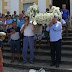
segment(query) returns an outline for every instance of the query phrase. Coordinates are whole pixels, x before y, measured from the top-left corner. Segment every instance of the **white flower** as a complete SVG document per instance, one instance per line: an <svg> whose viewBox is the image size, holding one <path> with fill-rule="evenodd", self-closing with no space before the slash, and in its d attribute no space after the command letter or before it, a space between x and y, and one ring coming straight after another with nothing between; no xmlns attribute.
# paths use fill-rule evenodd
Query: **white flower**
<svg viewBox="0 0 72 72"><path fill-rule="evenodd" d="M40 13L36 15L35 18L36 22L39 24L45 25L45 24L49 25L54 16L53 15L52 13Z"/></svg>
<svg viewBox="0 0 72 72"><path fill-rule="evenodd" d="M62 19L62 12L60 12L60 8L55 6L53 6L49 13L38 13L39 11L38 7L35 3L34 5L29 7L27 11L27 15L30 17L31 21L32 24L32 21L34 25L38 24L36 23L44 25L47 24L48 26L55 15L58 19Z"/></svg>
<svg viewBox="0 0 72 72"><path fill-rule="evenodd" d="M35 21L32 23L35 25L37 25L37 22Z"/></svg>
<svg viewBox="0 0 72 72"><path fill-rule="evenodd" d="M50 12L52 12L58 19L62 19L62 12L60 12L60 8L55 6L53 6Z"/></svg>
<svg viewBox="0 0 72 72"><path fill-rule="evenodd" d="M38 13L39 13L39 9L37 5L34 3L32 7L31 5L27 10L27 14L30 18L30 20L34 20L35 15Z"/></svg>
<svg viewBox="0 0 72 72"><path fill-rule="evenodd" d="M38 22L34 21L30 21L31 25L32 23L33 22L34 25L37 25L37 23Z"/></svg>

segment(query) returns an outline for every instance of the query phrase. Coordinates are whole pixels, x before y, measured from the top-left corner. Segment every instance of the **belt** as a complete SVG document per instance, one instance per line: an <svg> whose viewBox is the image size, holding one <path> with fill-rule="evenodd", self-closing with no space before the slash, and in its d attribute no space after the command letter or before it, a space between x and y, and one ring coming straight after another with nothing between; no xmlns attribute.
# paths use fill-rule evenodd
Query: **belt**
<svg viewBox="0 0 72 72"><path fill-rule="evenodd" d="M17 41L21 39L15 40L10 39L13 41Z"/></svg>
<svg viewBox="0 0 72 72"><path fill-rule="evenodd" d="M35 37L33 36L23 36L29 38L31 37Z"/></svg>

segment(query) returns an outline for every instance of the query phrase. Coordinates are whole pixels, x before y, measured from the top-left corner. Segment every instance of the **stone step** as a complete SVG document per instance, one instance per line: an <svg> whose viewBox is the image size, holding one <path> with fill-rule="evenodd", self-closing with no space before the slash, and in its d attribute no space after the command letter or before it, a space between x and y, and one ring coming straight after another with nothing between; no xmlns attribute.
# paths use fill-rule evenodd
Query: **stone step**
<svg viewBox="0 0 72 72"><path fill-rule="evenodd" d="M37 55L42 56L50 56L50 50L40 50L42 49L39 50L34 52L35 56ZM72 51L68 51L62 50L62 57L64 57L71 58L72 56ZM5 53L7 52L3 52L3 56L6 56L4 55L8 56L12 53L9 52ZM28 54L30 54L30 51L28 49ZM17 54L17 53L16 52L16 54Z"/></svg>
<svg viewBox="0 0 72 72"><path fill-rule="evenodd" d="M72 49L72 45L62 45L62 50L64 50L71 51ZM42 45L40 49L45 50L50 50L50 46L46 45L43 45L43 47ZM5 47L4 45L3 51L5 52L9 52L10 51L10 47ZM39 49L39 46L38 43L35 50Z"/></svg>
<svg viewBox="0 0 72 72"><path fill-rule="evenodd" d="M37 61L37 62L40 61L40 62L50 62L51 61L51 57L48 55L48 56L44 56L44 55L43 56L39 56L38 54L34 56L35 61ZM72 64L72 57L70 57L68 58L68 57L62 57L62 60L61 61L62 61L62 64L64 64L65 63L65 64L69 64L69 63ZM11 59L11 53L3 53L3 56L5 60L6 58ZM18 60L18 55L17 54L15 54L15 59L17 59ZM28 59L29 59L29 54L28 54ZM66 63L65 62L66 62ZM67 63L68 62L68 63Z"/></svg>
<svg viewBox="0 0 72 72"><path fill-rule="evenodd" d="M66 37L67 34L66 33L62 33L64 38L65 37ZM68 33L68 36L72 36L72 33Z"/></svg>
<svg viewBox="0 0 72 72"><path fill-rule="evenodd" d="M16 61L14 63L10 63L10 60L8 59L4 59L4 66L9 67L11 67L19 69L37 69L44 68L46 70L54 70L52 71L56 70L58 72L64 72L62 71L67 72L72 72L72 65L65 65L61 64L59 68L54 67L50 67L50 63L46 63L44 62L42 63L38 62L34 62L34 64L26 63L27 64L20 63Z"/></svg>
<svg viewBox="0 0 72 72"><path fill-rule="evenodd" d="M70 40L71 41L72 40L72 36L67 36L69 37L63 37L62 41L63 40ZM44 37L41 41L41 42L46 41L47 43L47 39L45 38ZM5 38L4 43L8 43L8 39L6 39ZM20 41L23 42L22 38ZM49 41L49 40L48 39L48 41Z"/></svg>
<svg viewBox="0 0 72 72"><path fill-rule="evenodd" d="M62 41L62 45L72 45L72 41L70 40L65 40L67 41L63 40ZM47 45L47 41L46 40L42 40L41 45ZM8 46L9 48L10 44L8 42L3 44L5 45L3 46ZM37 41L37 44L39 44L39 41Z"/></svg>
<svg viewBox="0 0 72 72"><path fill-rule="evenodd" d="M68 33L72 33L72 29L68 29ZM65 33L66 33L66 31L62 32Z"/></svg>

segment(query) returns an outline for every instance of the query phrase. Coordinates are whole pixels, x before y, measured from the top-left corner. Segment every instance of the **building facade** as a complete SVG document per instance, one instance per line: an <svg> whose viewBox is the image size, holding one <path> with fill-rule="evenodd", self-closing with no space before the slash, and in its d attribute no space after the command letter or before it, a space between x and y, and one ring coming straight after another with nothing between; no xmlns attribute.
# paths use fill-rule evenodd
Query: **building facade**
<svg viewBox="0 0 72 72"><path fill-rule="evenodd" d="M1 13L5 13L6 14L7 10L8 12L9 10L12 15L14 11L17 11L17 14L22 13L20 12L24 9L26 11L28 7L34 3L37 3L35 4L39 5L40 9L42 10L46 8L48 8L49 4L51 1L47 0L0 0L0 11ZM42 6L43 5L45 6Z"/></svg>
<svg viewBox="0 0 72 72"><path fill-rule="evenodd" d="M64 2L66 2L68 4L68 8L70 4L70 12L72 13L72 5L71 7L72 3L72 0L66 0L66 1L64 0L0 0L0 11L1 13L5 13L5 15L7 11L11 11L10 12L12 15L14 11L17 11L17 14L21 13L22 9L23 10L27 11L27 8L32 5L34 4L32 3L35 3L39 6L40 12L45 12L47 7L48 8L49 8L49 4L57 5L58 7L58 5L61 6L60 4ZM70 1L70 3L69 5L67 1L69 1ZM58 3L59 1L59 5ZM72 14L70 15L72 16Z"/></svg>

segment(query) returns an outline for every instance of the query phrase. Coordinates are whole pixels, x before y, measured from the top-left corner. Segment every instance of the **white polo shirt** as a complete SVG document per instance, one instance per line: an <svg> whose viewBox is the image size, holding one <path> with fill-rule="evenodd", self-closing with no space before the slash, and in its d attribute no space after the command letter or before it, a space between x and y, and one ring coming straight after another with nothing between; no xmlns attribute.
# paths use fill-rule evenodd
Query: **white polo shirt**
<svg viewBox="0 0 72 72"><path fill-rule="evenodd" d="M60 21L62 25L67 23L65 21L64 19L63 19L60 20Z"/></svg>
<svg viewBox="0 0 72 72"><path fill-rule="evenodd" d="M34 26L30 23L24 30L24 31L23 35L26 36L34 36L33 27L31 26ZM24 24L23 24L21 30L24 26Z"/></svg>

